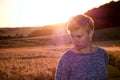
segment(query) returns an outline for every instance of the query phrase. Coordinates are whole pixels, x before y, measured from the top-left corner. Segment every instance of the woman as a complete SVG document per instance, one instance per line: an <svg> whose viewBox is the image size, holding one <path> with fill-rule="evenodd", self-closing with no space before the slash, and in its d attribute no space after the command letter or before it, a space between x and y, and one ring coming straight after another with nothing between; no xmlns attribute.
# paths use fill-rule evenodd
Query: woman
<svg viewBox="0 0 120 80"><path fill-rule="evenodd" d="M92 18L86 15L78 15L70 19L69 24L68 22L67 28L68 32L71 37L72 41L74 45L74 47L64 53L60 59L58 65L56 75L56 80L106 80L107 78L107 74L108 56L106 50L103 49L99 47L92 44L92 39L94 32L94 22Z"/></svg>

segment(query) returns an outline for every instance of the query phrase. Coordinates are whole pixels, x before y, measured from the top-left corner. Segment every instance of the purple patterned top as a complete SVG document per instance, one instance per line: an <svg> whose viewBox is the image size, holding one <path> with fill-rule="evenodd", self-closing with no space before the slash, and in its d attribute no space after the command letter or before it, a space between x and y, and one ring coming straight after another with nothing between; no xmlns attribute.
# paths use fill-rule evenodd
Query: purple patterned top
<svg viewBox="0 0 120 80"><path fill-rule="evenodd" d="M56 80L107 80L107 72L108 74L107 70L108 58L107 52L103 49L99 47L98 47L97 51L93 53L83 54L79 54L75 53L70 50L69 50L63 55L62 56L59 62L57 69L56 76Z"/></svg>

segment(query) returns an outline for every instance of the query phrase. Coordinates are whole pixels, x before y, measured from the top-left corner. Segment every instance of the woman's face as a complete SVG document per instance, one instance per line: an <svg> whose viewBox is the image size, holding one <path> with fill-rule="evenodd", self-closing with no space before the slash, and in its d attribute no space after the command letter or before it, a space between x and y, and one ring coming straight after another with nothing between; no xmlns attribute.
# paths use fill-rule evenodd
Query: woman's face
<svg viewBox="0 0 120 80"><path fill-rule="evenodd" d="M73 43L77 49L81 49L85 48L90 45L93 34L93 31L89 32L85 29L84 28L80 28L80 29L70 33L72 40Z"/></svg>

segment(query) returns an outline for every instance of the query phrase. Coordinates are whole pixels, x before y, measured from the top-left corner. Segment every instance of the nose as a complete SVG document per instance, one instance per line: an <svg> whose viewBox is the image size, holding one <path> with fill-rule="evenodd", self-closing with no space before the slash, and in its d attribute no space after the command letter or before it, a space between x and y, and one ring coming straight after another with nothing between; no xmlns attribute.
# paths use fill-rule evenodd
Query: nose
<svg viewBox="0 0 120 80"><path fill-rule="evenodd" d="M77 43L81 43L81 40L77 38L74 38L74 42Z"/></svg>

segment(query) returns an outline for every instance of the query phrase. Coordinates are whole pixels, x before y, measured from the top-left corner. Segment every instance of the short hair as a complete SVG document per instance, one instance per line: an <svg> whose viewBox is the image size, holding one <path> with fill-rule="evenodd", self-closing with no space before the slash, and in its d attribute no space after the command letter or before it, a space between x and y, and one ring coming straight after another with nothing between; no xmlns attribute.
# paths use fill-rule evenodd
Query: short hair
<svg viewBox="0 0 120 80"><path fill-rule="evenodd" d="M80 15L75 16L71 18L70 19L67 24L67 30L68 32L72 32L77 30L81 28L81 27L85 28L84 27L89 31L93 31L92 30L94 31L94 22L92 18L91 17L84 14L80 14Z"/></svg>

